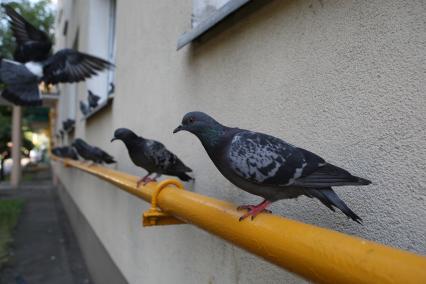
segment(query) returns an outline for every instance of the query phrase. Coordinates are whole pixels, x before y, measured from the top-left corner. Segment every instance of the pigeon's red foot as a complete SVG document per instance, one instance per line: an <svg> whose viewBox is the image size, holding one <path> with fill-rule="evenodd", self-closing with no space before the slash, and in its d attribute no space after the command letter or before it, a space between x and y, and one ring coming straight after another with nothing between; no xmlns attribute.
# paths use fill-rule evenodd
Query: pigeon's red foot
<svg viewBox="0 0 426 284"><path fill-rule="evenodd" d="M243 205L238 207L237 210L241 210L244 209L249 210L248 212L239 218L239 221L241 221L250 216L252 220L259 214L263 212L272 213L271 211L266 209L266 207L273 203L267 200L264 200L259 204L255 206L251 205Z"/></svg>
<svg viewBox="0 0 426 284"><path fill-rule="evenodd" d="M238 211L243 210L248 210L250 211L257 207L254 205L240 205L242 206L238 206L237 209ZM271 214L272 212L272 211L267 209L263 209L262 212L263 213L267 213Z"/></svg>
<svg viewBox="0 0 426 284"><path fill-rule="evenodd" d="M145 178L140 178L142 179L138 180L136 186L138 187L142 184L144 186L150 182L156 182L156 181L155 177L154 179L149 177L143 177Z"/></svg>

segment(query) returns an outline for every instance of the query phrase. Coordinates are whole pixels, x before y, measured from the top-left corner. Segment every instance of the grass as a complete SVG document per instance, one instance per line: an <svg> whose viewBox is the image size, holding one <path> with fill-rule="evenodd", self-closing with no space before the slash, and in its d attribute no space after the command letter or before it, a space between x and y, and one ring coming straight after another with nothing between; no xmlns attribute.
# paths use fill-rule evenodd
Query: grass
<svg viewBox="0 0 426 284"><path fill-rule="evenodd" d="M18 221L19 216L22 210L24 203L24 201L20 199L14 199L12 200L0 200L0 270L7 261L9 257L8 250L9 245L12 243L13 239L12 234L15 227Z"/></svg>

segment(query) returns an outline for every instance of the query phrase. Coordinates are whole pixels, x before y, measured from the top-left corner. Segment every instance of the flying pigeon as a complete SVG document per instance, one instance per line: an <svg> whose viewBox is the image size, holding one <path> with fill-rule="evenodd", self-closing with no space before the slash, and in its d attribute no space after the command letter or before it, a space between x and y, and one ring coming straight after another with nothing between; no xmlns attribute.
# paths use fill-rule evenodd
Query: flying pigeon
<svg viewBox="0 0 426 284"><path fill-rule="evenodd" d="M107 153L99 148L95 146L92 146L87 143L82 139L80 138L76 138L72 144L72 145L76 150L79 155L84 159L96 163L100 164L104 163L109 164L116 163L116 162L112 156L111 156Z"/></svg>
<svg viewBox="0 0 426 284"><path fill-rule="evenodd" d="M47 85L51 84L80 82L95 75L99 72L113 67L113 64L103 59L71 49L62 49L51 56L51 50L52 44L47 34L37 29L16 12L10 5L2 4L10 20L11 29L16 40L17 46L14 60L2 59L0 63L0 80L8 87L2 92L2 96L13 103L19 105L40 105L42 101L38 86L41 81Z"/></svg>
<svg viewBox="0 0 426 284"><path fill-rule="evenodd" d="M88 99L89 107L93 109L97 107L98 105L98 101L100 100L100 96L97 95L92 92L93 91L88 90Z"/></svg>
<svg viewBox="0 0 426 284"><path fill-rule="evenodd" d="M57 156L60 157L65 158L69 158L74 160L78 160L78 158L77 154L73 148L69 146L66 146L62 147L55 147L52 149L52 153Z"/></svg>
<svg viewBox="0 0 426 284"><path fill-rule="evenodd" d="M129 155L133 163L138 166L143 168L149 172L136 183L138 187L142 182L145 184L151 181L156 181L162 174L179 177L182 181L188 181L194 179L185 173L193 171L183 163L178 157L168 150L166 148L163 144L157 141L146 139L137 135L131 130L124 128L120 128L114 131L114 136L111 141L120 140L124 143L128 150ZM157 173L153 179L148 177L153 173Z"/></svg>
<svg viewBox="0 0 426 284"><path fill-rule="evenodd" d="M261 203L255 206L245 204L237 209L248 209L248 212L241 217L240 221L249 216L253 218L268 207L272 202L282 199L296 198L301 195L316 198L334 212L334 207L339 208L343 213L356 222L361 223L362 219L353 212L337 195L332 189L332 186L356 185L369 185L370 181L353 175L343 169L326 162L325 160L313 153L290 144L278 138L269 135L242 129L226 127L203 112L190 112L185 115L180 126L175 129L174 133L184 130L189 131L199 138L209 156L220 172L231 182L238 187L250 193L265 198Z"/></svg>
<svg viewBox="0 0 426 284"><path fill-rule="evenodd" d="M86 116L90 113L90 109L88 105L85 102L81 101L79 102L80 106L80 110L84 116Z"/></svg>

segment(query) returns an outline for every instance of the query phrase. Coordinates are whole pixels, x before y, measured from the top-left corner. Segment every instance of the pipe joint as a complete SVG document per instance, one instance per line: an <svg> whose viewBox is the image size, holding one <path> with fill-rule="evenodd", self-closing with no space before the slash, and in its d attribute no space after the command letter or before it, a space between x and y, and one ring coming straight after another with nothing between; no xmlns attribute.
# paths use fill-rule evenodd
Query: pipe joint
<svg viewBox="0 0 426 284"><path fill-rule="evenodd" d="M149 209L143 213L143 223L142 221L144 227L163 225L173 225L185 223L180 220L165 212L159 208L158 203L158 195L162 190L170 185L174 185L176 188L184 190L184 188L181 182L173 179L169 179L161 182L157 184L152 196L150 209Z"/></svg>

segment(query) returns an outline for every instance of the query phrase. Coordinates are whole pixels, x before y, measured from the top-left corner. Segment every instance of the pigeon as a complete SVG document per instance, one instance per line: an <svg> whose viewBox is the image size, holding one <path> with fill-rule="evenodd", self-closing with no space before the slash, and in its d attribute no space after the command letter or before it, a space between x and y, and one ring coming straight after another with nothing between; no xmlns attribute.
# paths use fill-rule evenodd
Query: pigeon
<svg viewBox="0 0 426 284"><path fill-rule="evenodd" d="M114 131L114 136L111 141L120 140L124 143L127 148L130 157L133 163L138 166L143 168L149 172L136 183L138 187L142 182L145 184L151 181L156 181L162 174L179 177L182 181L188 181L194 179L185 173L193 171L183 163L178 157L168 150L166 148L163 144L157 141L146 139L137 135L132 131L126 128L120 128ZM152 180L149 176L153 173L157 174Z"/></svg>
<svg viewBox="0 0 426 284"><path fill-rule="evenodd" d="M116 162L112 156L111 156L107 153L99 148L95 146L92 146L87 143L82 139L80 138L76 138L72 144L72 145L76 150L79 155L85 160L100 164L104 163L109 164L116 163Z"/></svg>
<svg viewBox="0 0 426 284"><path fill-rule="evenodd" d="M113 93L114 95L115 89L115 85L112 81L109 85L108 96L112 95Z"/></svg>
<svg viewBox="0 0 426 284"><path fill-rule="evenodd" d="M58 133L61 141L62 144L64 139L65 134L64 130L60 129Z"/></svg>
<svg viewBox="0 0 426 284"><path fill-rule="evenodd" d="M73 148L69 146L66 146L62 147L55 147L52 149L52 153L57 156L60 157L65 158L69 158L74 160L78 160L78 158L77 154Z"/></svg>
<svg viewBox="0 0 426 284"><path fill-rule="evenodd" d="M47 59L52 49L52 42L49 37L45 32L39 30L30 24L8 4L2 4L2 7L5 9L6 13L10 19L9 23L13 34L16 40L16 46L13 57L15 61L22 63L33 61L43 61Z"/></svg>
<svg viewBox="0 0 426 284"><path fill-rule="evenodd" d="M67 132L71 130L75 125L75 120L71 119L68 119L62 122L64 131L68 131Z"/></svg>
<svg viewBox="0 0 426 284"><path fill-rule="evenodd" d="M84 102L82 101L78 102L80 103L80 110L84 116L86 116L90 113L90 109L88 105Z"/></svg>
<svg viewBox="0 0 426 284"><path fill-rule="evenodd" d="M94 94L92 91L88 90L88 99L89 107L93 109L97 107L98 105L98 101L100 100L100 96Z"/></svg>
<svg viewBox="0 0 426 284"><path fill-rule="evenodd" d="M2 4L10 20L11 29L16 40L17 46L14 60L2 59L0 63L0 80L7 86L1 94L5 99L17 105L30 106L41 105L42 102L38 86L41 81L47 85L61 83L70 83L79 82L91 77L106 69L111 69L114 65L106 60L84 53L71 49L61 49L52 55L51 52L52 43L46 33L37 29L14 10L10 5Z"/></svg>
<svg viewBox="0 0 426 284"><path fill-rule="evenodd" d="M175 129L174 133L185 130L197 136L214 164L225 178L238 187L250 193L265 198L261 203L255 206L251 205L243 205L237 209L248 209L247 213L240 217L240 221L250 216L252 219L267 208L271 203L281 199L295 198L302 195L317 199L334 212L334 207L340 209L343 213L356 222L361 223L362 219L351 210L338 196L332 189L332 186L357 185L369 185L370 181L353 175L343 169L328 163L322 158L311 152L288 143L278 138L265 134L237 128L232 128L224 126L203 112L190 112L183 117L182 124Z"/></svg>

